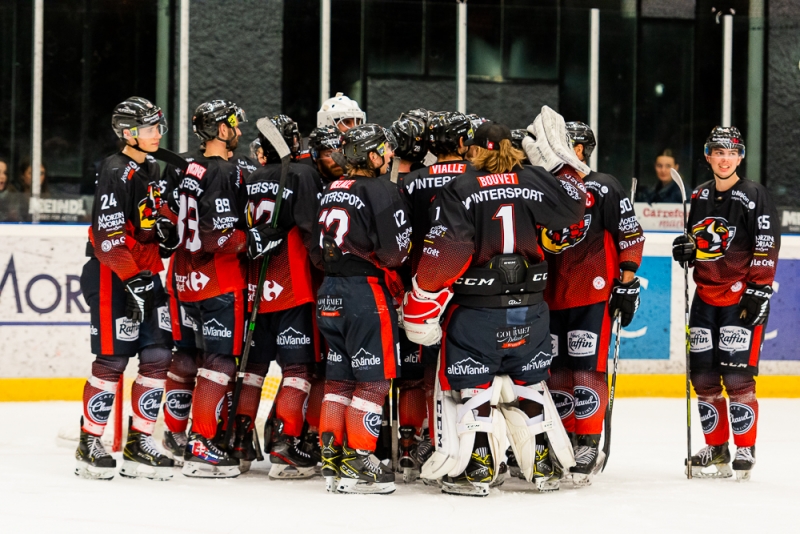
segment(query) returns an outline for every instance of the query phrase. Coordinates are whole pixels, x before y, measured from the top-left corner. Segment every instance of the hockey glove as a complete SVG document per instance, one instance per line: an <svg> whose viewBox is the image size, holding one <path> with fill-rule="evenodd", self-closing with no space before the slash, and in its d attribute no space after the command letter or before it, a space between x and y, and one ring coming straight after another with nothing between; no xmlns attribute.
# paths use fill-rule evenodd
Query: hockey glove
<svg viewBox="0 0 800 534"><path fill-rule="evenodd" d="M125 285L127 294L126 309L126 317L136 323L140 323L149 318L154 306L154 283L152 279L152 273L149 271L142 271L137 275L123 282Z"/></svg>
<svg viewBox="0 0 800 534"><path fill-rule="evenodd" d="M674 239L672 250L673 259L679 263L682 268L687 263L691 264L695 260L696 254L696 245L693 237L683 234Z"/></svg>
<svg viewBox="0 0 800 534"><path fill-rule="evenodd" d="M174 250L179 245L179 238L176 226L166 217L158 217L155 224L157 236L160 246L168 251Z"/></svg>
<svg viewBox="0 0 800 534"><path fill-rule="evenodd" d="M769 285L760 285L752 282L748 282L745 291L740 300L739 305L741 310L740 317L747 326L756 326L764 324L768 317L770 309L770 299L773 293L773 288Z"/></svg>
<svg viewBox="0 0 800 534"><path fill-rule="evenodd" d="M428 346L436 344L440 341L442 334L440 319L453 294L451 289L445 288L437 292L430 292L420 289L415 276L412 280L413 289L405 294L402 310L403 320L406 335L411 342Z"/></svg>
<svg viewBox="0 0 800 534"><path fill-rule="evenodd" d="M612 317L618 312L620 313L621 326L625 327L630 324L639 306L640 282L637 276L632 281L627 283L623 283L617 279L614 280L609 303L609 312Z"/></svg>
<svg viewBox="0 0 800 534"><path fill-rule="evenodd" d="M273 228L265 222L250 229L247 235L247 254L250 259L256 259L267 253L275 250L286 238L287 232L283 230Z"/></svg>

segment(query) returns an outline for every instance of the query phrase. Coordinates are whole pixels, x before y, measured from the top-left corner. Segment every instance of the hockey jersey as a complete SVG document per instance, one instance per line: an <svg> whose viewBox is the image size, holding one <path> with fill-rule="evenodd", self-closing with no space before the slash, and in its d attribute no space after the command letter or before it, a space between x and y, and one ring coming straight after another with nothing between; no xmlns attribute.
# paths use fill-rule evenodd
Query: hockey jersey
<svg viewBox="0 0 800 534"><path fill-rule="evenodd" d="M548 282L545 291L545 299L551 310L563 310L609 300L613 280L620 277L620 270L636 271L641 263L645 237L634 212L632 204L620 183L611 175L592 172L582 179L586 188L586 209L582 220L567 227L538 227L539 240L548 264Z"/></svg>
<svg viewBox="0 0 800 534"><path fill-rule="evenodd" d="M312 264L309 253L319 255L317 225L318 202L323 187L321 177L311 166L290 162L283 194L283 199L278 217L278 227L289 231L285 242L271 255L267 270L258 313L269 313L291 308L316 300L314 284L312 280ZM268 164L254 172L247 180L248 203L247 216L249 226L271 222L275 209L281 171L281 164ZM248 302L253 302L263 259L248 262ZM318 256L315 263L321 262Z"/></svg>
<svg viewBox="0 0 800 534"><path fill-rule="evenodd" d="M772 284L777 266L780 243L780 224L776 208L766 189L760 184L741 178L732 188L724 192L716 192L715 179L702 184L692 192L688 229L695 240L697 248L693 277L697 285L697 295L708 304L719 306L733 305L738 303L745 288L745 283Z"/></svg>
<svg viewBox="0 0 800 534"><path fill-rule="evenodd" d="M557 228L569 227L582 219L587 196L584 186L576 172L569 167L564 167L555 177L540 167L519 166L506 173L492 173L471 168L443 187L431 208L432 223L423 243L422 255L417 271L417 281L422 290L435 291L452 285L470 266L483 267L495 256L501 254L520 254L531 263L539 263L543 258L537 239L537 227L542 226Z"/></svg>
<svg viewBox="0 0 800 534"><path fill-rule="evenodd" d="M219 157L208 157L189 164L177 188L179 212L177 226L180 242L173 256L173 273L179 300L186 302L194 302L245 288L245 277L243 261L241 256L246 244L246 224L245 220L246 190L241 171L236 165Z"/></svg>

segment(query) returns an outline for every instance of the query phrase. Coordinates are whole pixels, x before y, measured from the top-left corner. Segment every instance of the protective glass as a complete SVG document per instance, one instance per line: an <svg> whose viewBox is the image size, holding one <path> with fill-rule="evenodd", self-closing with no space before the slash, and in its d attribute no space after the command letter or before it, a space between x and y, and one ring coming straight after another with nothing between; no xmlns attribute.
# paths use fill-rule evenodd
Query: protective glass
<svg viewBox="0 0 800 534"><path fill-rule="evenodd" d="M167 133L168 129L166 119L162 116L157 124L147 126L135 127L130 129L131 137L135 138L148 139L154 138L158 136L162 136Z"/></svg>

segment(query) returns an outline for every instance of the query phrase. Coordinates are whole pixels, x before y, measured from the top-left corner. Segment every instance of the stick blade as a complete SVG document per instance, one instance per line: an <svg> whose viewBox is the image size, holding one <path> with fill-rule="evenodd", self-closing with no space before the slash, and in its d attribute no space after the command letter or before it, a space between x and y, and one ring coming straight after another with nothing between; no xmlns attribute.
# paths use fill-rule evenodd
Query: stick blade
<svg viewBox="0 0 800 534"><path fill-rule="evenodd" d="M669 170L672 178L679 186L683 203L686 203L686 192L682 178L678 171L673 168Z"/></svg>
<svg viewBox="0 0 800 534"><path fill-rule="evenodd" d="M290 155L291 152L286 142L281 134L271 120L267 117L265 117L258 119L256 126L259 132L263 134L274 148L282 160Z"/></svg>

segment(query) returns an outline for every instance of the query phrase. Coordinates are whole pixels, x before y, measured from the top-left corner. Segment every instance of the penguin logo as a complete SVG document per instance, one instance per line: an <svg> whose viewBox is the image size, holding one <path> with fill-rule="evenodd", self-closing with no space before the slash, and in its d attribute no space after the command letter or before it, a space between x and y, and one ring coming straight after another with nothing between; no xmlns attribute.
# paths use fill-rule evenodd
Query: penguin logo
<svg viewBox="0 0 800 534"><path fill-rule="evenodd" d="M729 226L726 219L719 217L707 217L692 227L692 234L695 239L697 247L697 261L715 261L724 256L725 252L728 248L736 233L736 227Z"/></svg>
<svg viewBox="0 0 800 534"><path fill-rule="evenodd" d="M573 247L582 241L585 237L591 223L591 214L586 214L581 221L566 228L558 230L549 230L546 228L541 228L540 235L540 243L543 249L551 253L558 254L562 253L565 249Z"/></svg>

